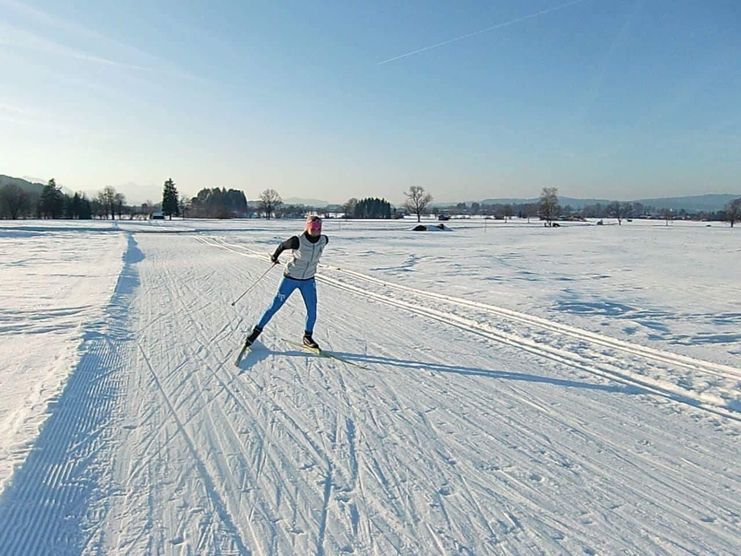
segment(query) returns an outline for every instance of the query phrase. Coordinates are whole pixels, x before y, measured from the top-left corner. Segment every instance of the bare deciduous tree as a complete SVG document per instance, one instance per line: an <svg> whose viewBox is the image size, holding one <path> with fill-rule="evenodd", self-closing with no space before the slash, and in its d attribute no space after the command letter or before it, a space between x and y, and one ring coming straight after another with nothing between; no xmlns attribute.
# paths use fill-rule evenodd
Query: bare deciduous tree
<svg viewBox="0 0 741 556"><path fill-rule="evenodd" d="M618 201L614 201L609 204L606 208L606 212L608 216L612 216L618 220L618 224L621 225L622 219L626 217L630 209L630 203L622 203Z"/></svg>
<svg viewBox="0 0 741 556"><path fill-rule="evenodd" d="M734 225L735 221L741 220L741 198L737 198L729 203L726 208L726 216L730 223L731 227L735 226Z"/></svg>
<svg viewBox="0 0 741 556"><path fill-rule="evenodd" d="M28 194L16 184L11 183L4 186L0 191L0 216L8 216L12 219L17 219L20 214L30 210L30 203Z"/></svg>
<svg viewBox="0 0 741 556"><path fill-rule="evenodd" d="M523 206L522 210L523 216L527 218L528 225L530 223L530 219L538 215L538 205L534 203L528 203Z"/></svg>
<svg viewBox="0 0 741 556"><path fill-rule="evenodd" d="M115 211L118 215L119 221L121 218L124 210L125 200L125 194L116 192L113 198L113 204L115 208Z"/></svg>
<svg viewBox="0 0 741 556"><path fill-rule="evenodd" d="M425 192L425 188L418 186L411 186L408 192L405 193L406 199L404 206L409 212L416 215L419 223L421 220L421 215L422 213L433 199L431 195Z"/></svg>
<svg viewBox="0 0 741 556"><path fill-rule="evenodd" d="M358 202L358 198L350 198L343 206L344 218L353 218Z"/></svg>
<svg viewBox="0 0 741 556"><path fill-rule="evenodd" d="M283 202L278 192L273 189L267 189L260 194L259 206L260 210L265 216L266 219L270 219L272 215Z"/></svg>
<svg viewBox="0 0 741 556"><path fill-rule="evenodd" d="M506 204L503 209L503 214L505 222L509 219L510 220L511 220L514 214L514 210L511 204Z"/></svg>
<svg viewBox="0 0 741 556"><path fill-rule="evenodd" d="M552 226L554 220L558 217L560 209L557 195L558 189L555 187L544 187L541 193L538 206L539 214L541 219L545 220L548 226Z"/></svg>
<svg viewBox="0 0 741 556"><path fill-rule="evenodd" d="M101 200L104 204L106 213L106 219L109 214L112 219L116 219L115 218L116 191L114 187L110 186L105 186L102 192Z"/></svg>
<svg viewBox="0 0 741 556"><path fill-rule="evenodd" d="M179 205L179 211L181 216L185 219L191 205L191 200L184 196L180 196L178 203Z"/></svg>
<svg viewBox="0 0 741 556"><path fill-rule="evenodd" d="M668 208L665 208L661 210L661 214L662 216L665 220L665 225L669 227L669 222L673 220L674 215L673 214L673 210Z"/></svg>

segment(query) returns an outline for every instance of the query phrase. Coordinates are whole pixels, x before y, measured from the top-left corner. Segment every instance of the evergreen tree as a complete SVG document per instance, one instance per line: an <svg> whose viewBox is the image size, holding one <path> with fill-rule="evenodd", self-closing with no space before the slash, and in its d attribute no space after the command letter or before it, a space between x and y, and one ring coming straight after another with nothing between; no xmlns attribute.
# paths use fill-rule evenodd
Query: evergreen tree
<svg viewBox="0 0 741 556"><path fill-rule="evenodd" d="M190 215L194 217L211 218L221 218L244 217L248 215L249 211L246 197L243 191L234 189L216 188L211 189L205 188L199 191L195 197L191 200Z"/></svg>
<svg viewBox="0 0 741 556"><path fill-rule="evenodd" d="M41 194L38 205L38 209L39 215L43 218L58 218L63 214L64 204L64 196L60 188L57 187L53 177L44 187Z"/></svg>
<svg viewBox="0 0 741 556"><path fill-rule="evenodd" d="M93 214L91 202L84 194L80 196L78 214L79 219L85 219L87 220L92 219L92 214Z"/></svg>
<svg viewBox="0 0 741 556"><path fill-rule="evenodd" d="M162 207L162 211L164 215L168 216L171 221L172 215L180 216L178 198L178 193L173 180L170 178L164 182L164 185Z"/></svg>
<svg viewBox="0 0 741 556"><path fill-rule="evenodd" d="M74 219L73 206L73 201L74 197L71 197L67 195L63 195L63 217L66 219Z"/></svg>
<svg viewBox="0 0 741 556"><path fill-rule="evenodd" d="M71 201L70 205L71 218L80 218L81 212L82 198L79 193L75 193Z"/></svg>
<svg viewBox="0 0 741 556"><path fill-rule="evenodd" d="M352 216L356 218L373 219L390 219L392 210L389 202L384 199L374 198L366 198L356 202Z"/></svg>

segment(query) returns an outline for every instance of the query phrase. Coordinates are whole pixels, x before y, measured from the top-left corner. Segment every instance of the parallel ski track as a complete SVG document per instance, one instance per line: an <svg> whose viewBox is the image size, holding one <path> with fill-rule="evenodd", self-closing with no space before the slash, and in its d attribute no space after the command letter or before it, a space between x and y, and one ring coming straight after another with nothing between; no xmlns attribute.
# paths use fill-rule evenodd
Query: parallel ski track
<svg viewBox="0 0 741 556"><path fill-rule="evenodd" d="M249 484L258 485L263 468L270 467L273 475L286 467L294 455L268 441L274 434L273 428L276 424L294 442L293 449L301 449L308 458L326 469L324 482L318 494L323 504L316 544L318 553L323 553L326 542L336 546L326 523L328 508L327 478L332 476L336 464L332 458L332 451L325 445L321 445L299 426L290 408L279 403L278 399L249 375L243 376L254 388L253 396L248 397L244 391L232 384L236 377L228 369L227 362L232 360L233 352L225 353L215 340L229 328L229 333L236 333L239 323L223 328L209 338L184 299L199 299L187 281L179 280L166 267L163 271L168 284L175 284L177 289L171 292L172 301L181 306L178 314L187 320L197 345L214 347L217 364L213 365L199 350L189 350L190 356L201 364L204 374L196 373L189 379L196 382L196 391L204 391L204 380L214 379L221 389L212 397L203 401L203 408L212 423L217 416L213 415L212 402L225 395L259 433L259 437L268 440L258 446L247 445L228 417L223 419L228 425L224 430L212 425L217 441L240 447L239 466ZM185 440L187 446L197 463L197 470L208 487L215 508L225 525L228 536L244 554L246 547L238 524L247 521L249 529L249 536L258 555L265 549L274 552L280 548L276 545L275 530L263 531L263 543L260 534L251 527L257 512L264 523L274 523L279 517L279 509L270 500L256 497L255 492L244 502L240 493L238 500L229 499L227 492L240 492L239 484L230 479L231 474L218 469L219 465L200 452L187 431L189 420L178 417L178 406L169 399L172 393L166 394L163 381L149 363L143 347L138 345L160 392L164 397L169 410ZM273 415L269 430L259 423L261 407L271 407ZM303 509L297 509L303 525L313 522L312 516ZM301 490L311 492L313 486L304 478L297 478ZM218 490L216 485L225 480L230 485L223 493ZM254 452L255 460L250 462L243 457ZM294 507L301 508L301 504L294 500Z"/></svg>
<svg viewBox="0 0 741 556"><path fill-rule="evenodd" d="M368 287L358 287L336 278L324 275L317 275L317 279L329 285L397 308L401 308L523 350L530 353L566 364L592 374L638 387L651 393L741 422L741 416L727 405L727 401L712 394L690 391L673 384L636 373L625 369L625 361L616 355L597 352L599 362L576 353L487 326L470 319L401 299L375 293ZM731 380L741 380L741 369L632 343L504 308L400 285L355 271L328 265L319 265L323 269L328 270L382 287L417 296L427 300L442 301L456 306L484 311L495 316L524 324L528 326L569 337L654 362L678 367ZM267 260L267 255L240 245L229 244L221 238L196 236L204 244L233 252L242 256Z"/></svg>
<svg viewBox="0 0 741 556"><path fill-rule="evenodd" d="M223 431L214 425L214 417L209 407L222 393L235 404L244 415L251 415L260 430L260 438L267 439L271 438L271 432L259 426L258 417L241 390L232 387L230 383L233 377L226 369L226 362L231 359L232 353L222 353L218 356L218 365L214 368L198 350L193 350L191 356L200 362L213 379L219 384L222 391L208 400L204 400L204 410L211 423L210 429L214 431L219 442L240 446L242 455L250 454L250 450L228 418L220 419L229 426ZM228 504L223 505L232 523L229 528L232 537L240 547L244 546L237 523L246 521L252 542L258 554L263 552L259 535L252 526L255 512L259 512L264 521L274 521L276 514L274 508L268 506L267 501L256 499L246 501L250 506L248 519L244 519L245 506L240 493L236 518L232 518L227 510ZM183 298L196 298L195 293L186 281L177 280L173 273L166 269L169 284L179 284L182 289L172 297L181 305L181 314L187 318L198 344L202 346L218 346L215 340L225 329L219 331L208 339L204 334L199 322L193 316L193 312L183 302ZM255 455L260 462L254 472L245 471L253 468L252 462L240 458L240 469L244 470L251 484L257 485L268 454L268 446L261 442ZM240 486L233 481L231 472L218 477L220 483L226 479L230 484L224 493L225 503L228 492L240 492ZM196 382L196 391L204 391L202 378L196 373L191 379ZM273 461L273 466L278 467L279 461ZM204 464L203 471L208 474L208 469ZM278 457L287 458L282 452ZM294 430L298 427L288 427L288 430ZM209 466L213 471L213 461Z"/></svg>
<svg viewBox="0 0 741 556"><path fill-rule="evenodd" d="M75 364L63 389L50 400L48 417L42 427L25 462L15 473L12 481L0 500L0 554L40 555L54 553L97 552L101 539L100 524L109 508L109 498L113 493L111 483L116 426L119 415L130 337L128 313L132 295L128 285L137 277L129 262L125 262L111 297L103 308L103 315L81 327L82 341L76 350L80 357ZM128 255L135 245L129 235Z"/></svg>

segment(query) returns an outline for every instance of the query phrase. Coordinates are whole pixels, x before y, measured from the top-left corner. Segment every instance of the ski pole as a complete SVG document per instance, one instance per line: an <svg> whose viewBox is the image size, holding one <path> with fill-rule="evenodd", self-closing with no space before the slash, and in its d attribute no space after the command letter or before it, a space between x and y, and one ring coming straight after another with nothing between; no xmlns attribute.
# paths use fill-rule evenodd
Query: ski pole
<svg viewBox="0 0 741 556"><path fill-rule="evenodd" d="M245 291L234 301L231 304L231 306L235 306L236 303L250 291L254 288L256 284L270 272L278 263L272 263L270 267L259 277L255 280L253 284Z"/></svg>

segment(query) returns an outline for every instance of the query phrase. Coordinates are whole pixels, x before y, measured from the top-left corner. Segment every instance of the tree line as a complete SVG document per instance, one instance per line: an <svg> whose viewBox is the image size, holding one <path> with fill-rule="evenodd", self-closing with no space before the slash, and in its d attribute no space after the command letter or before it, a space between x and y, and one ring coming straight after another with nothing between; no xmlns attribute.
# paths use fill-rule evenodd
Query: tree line
<svg viewBox="0 0 741 556"><path fill-rule="evenodd" d="M55 219L60 218L73 219L114 218L117 214L120 218L125 211L125 196L117 191L112 187L106 187L92 198L88 198L84 193L77 192L71 195L64 193L52 177L43 187L40 192L28 191L14 183L5 184L0 190L0 218L8 218L12 219L27 218Z"/></svg>
<svg viewBox="0 0 741 556"><path fill-rule="evenodd" d="M53 218L80 219L128 217L147 218L168 218L177 217L202 218L241 218L255 216L269 218L303 218L307 212L329 214L328 207L310 207L300 204L285 204L276 189L266 189L250 204L243 191L230 188L203 188L191 199L181 196L173 179L169 177L163 184L162 201L158 203L146 202L139 206L127 206L125 196L109 185L90 199L85 193L65 194L52 177L39 193L27 190L14 183L7 184L0 188L0 218ZM386 199L371 197L360 199L353 198L337 209L344 211L344 218L385 219L402 217L406 212L417 215L418 221L432 199L421 187L410 187L403 210L395 208Z"/></svg>
<svg viewBox="0 0 741 556"><path fill-rule="evenodd" d="M558 188L544 188L537 202L507 204L501 203L483 204L475 202L469 204L460 203L444 209L434 208L431 212L436 215L458 216L475 215L507 220L515 216L525 219L538 218L550 226L558 220L577 220L615 218L620 226L624 220L635 219L689 220L710 221L728 221L732 226L741 219L741 198L730 201L723 210L713 211L688 211L684 209L676 210L655 207L637 202L622 202L616 201L587 205L578 209L569 205L561 206L558 197Z"/></svg>
<svg viewBox="0 0 741 556"><path fill-rule="evenodd" d="M255 216L267 218L300 218L309 213L329 214L329 207L309 207L299 204L285 204L276 189L266 189L251 204L242 190L221 188L202 188L191 200L180 196L171 177L164 182L162 200L159 204L148 202L138 207L126 206L126 197L109 185L90 199L83 193L65 194L52 177L39 193L25 190L15 183L7 183L0 190L0 218L59 218L76 219L136 217L149 217L159 214L163 217L220 218L241 218ZM543 220L546 226L553 226L557 220L583 220L587 218L616 218L621 225L624 219L641 218L662 218L668 221L676 219L725 220L733 226L741 217L741 198L731 201L723 210L690 213L684 210L674 211L646 206L636 203L614 201L609 203L589 205L579 209L559 204L557 187L544 187L537 202L504 204L459 203L448 208L430 207L433 197L420 186L412 186L404 194L405 200L400 208L393 207L386 199L374 197L358 199L352 198L342 205L335 208L335 212L342 212L344 218L372 219L400 218L407 214L416 216L418 223L423 215L430 214L444 219L452 215L482 215L506 220L514 217Z"/></svg>

